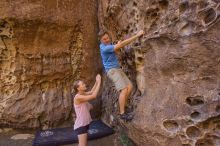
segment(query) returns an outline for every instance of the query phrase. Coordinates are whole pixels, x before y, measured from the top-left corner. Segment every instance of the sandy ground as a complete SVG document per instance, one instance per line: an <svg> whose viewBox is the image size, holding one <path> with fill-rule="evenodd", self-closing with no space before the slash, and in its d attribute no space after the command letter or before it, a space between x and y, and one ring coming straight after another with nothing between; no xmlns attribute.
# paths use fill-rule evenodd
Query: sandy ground
<svg viewBox="0 0 220 146"><path fill-rule="evenodd" d="M31 146L34 135L35 132L33 131L17 130L8 129L4 130L0 130L0 146ZM99 139L91 141L90 140L88 146L123 146L118 140L118 136L116 135L113 135ZM73 144L71 145L63 145L66 146L77 146L77 144ZM13 138L15 139L12 139Z"/></svg>
<svg viewBox="0 0 220 146"><path fill-rule="evenodd" d="M31 146L32 144L32 142L33 138L29 137L28 139L24 139L14 140L10 138L14 136L17 134L29 134L33 135L34 133L33 131L29 131L21 130L23 131L15 130L11 130L9 129L5 131L1 131L0 136L0 146Z"/></svg>

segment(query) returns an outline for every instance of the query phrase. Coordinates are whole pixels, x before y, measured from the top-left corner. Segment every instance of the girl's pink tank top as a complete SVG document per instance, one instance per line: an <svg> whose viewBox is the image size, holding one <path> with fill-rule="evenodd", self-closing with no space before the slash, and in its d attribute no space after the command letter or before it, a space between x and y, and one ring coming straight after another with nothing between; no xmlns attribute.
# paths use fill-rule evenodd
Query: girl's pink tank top
<svg viewBox="0 0 220 146"><path fill-rule="evenodd" d="M74 105L76 116L75 124L74 125L74 129L76 129L80 127L88 125L92 120L90 113L90 106L88 102L83 102L83 103L76 105L75 103ZM75 98L77 98L76 95Z"/></svg>

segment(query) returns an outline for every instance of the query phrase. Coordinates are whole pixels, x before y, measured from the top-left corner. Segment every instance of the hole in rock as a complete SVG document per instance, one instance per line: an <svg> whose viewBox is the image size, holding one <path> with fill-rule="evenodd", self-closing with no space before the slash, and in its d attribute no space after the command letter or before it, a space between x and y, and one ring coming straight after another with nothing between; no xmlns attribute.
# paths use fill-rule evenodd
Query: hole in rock
<svg viewBox="0 0 220 146"><path fill-rule="evenodd" d="M220 11L220 5L218 5L216 9L218 11ZM220 1L218 0L219 2L220 4Z"/></svg>
<svg viewBox="0 0 220 146"><path fill-rule="evenodd" d="M194 123L191 119L187 119L189 120L186 120L186 124L188 125L192 125Z"/></svg>
<svg viewBox="0 0 220 146"><path fill-rule="evenodd" d="M190 117L193 119L199 119L201 116L199 112L195 111L192 113L191 113Z"/></svg>
<svg viewBox="0 0 220 146"><path fill-rule="evenodd" d="M153 18L157 17L158 14L156 13L151 13L151 17Z"/></svg>
<svg viewBox="0 0 220 146"><path fill-rule="evenodd" d="M169 4L170 3L166 0L160 0L159 3L160 7L163 9L167 9L167 8Z"/></svg>
<svg viewBox="0 0 220 146"><path fill-rule="evenodd" d="M207 10L205 14L204 12L205 15L203 20L205 23L206 24L213 22L216 18L216 14L217 15L214 9L210 8L212 9Z"/></svg>
<svg viewBox="0 0 220 146"><path fill-rule="evenodd" d="M143 54L141 50L142 49L136 49L137 53L139 54Z"/></svg>
<svg viewBox="0 0 220 146"><path fill-rule="evenodd" d="M188 1L186 1L182 2L179 6L179 12L182 13L183 13L188 9L189 5Z"/></svg>
<svg viewBox="0 0 220 146"><path fill-rule="evenodd" d="M216 107L216 112L220 113L220 105L219 105L217 106Z"/></svg>
<svg viewBox="0 0 220 146"><path fill-rule="evenodd" d="M137 3L135 2L133 2L133 6L137 6Z"/></svg>
<svg viewBox="0 0 220 146"><path fill-rule="evenodd" d="M125 34L128 34L128 31L130 30L126 29L124 31Z"/></svg>
<svg viewBox="0 0 220 146"><path fill-rule="evenodd" d="M186 139L186 136L183 134L178 135L182 138L180 139Z"/></svg>
<svg viewBox="0 0 220 146"><path fill-rule="evenodd" d="M190 35L193 31L194 28L193 24L187 23L189 24L184 25L180 30L180 34L185 35Z"/></svg>
<svg viewBox="0 0 220 146"><path fill-rule="evenodd" d="M220 123L218 124L216 124L215 129L216 131L220 131ZM220 121L219 120L219 122L220 122Z"/></svg>
<svg viewBox="0 0 220 146"><path fill-rule="evenodd" d="M177 131L179 127L178 123L174 120L167 120L163 122L163 125L168 131L175 132Z"/></svg>
<svg viewBox="0 0 220 146"><path fill-rule="evenodd" d="M6 27L7 23L6 21L2 20L0 20L0 27L4 27L2 28Z"/></svg>
<svg viewBox="0 0 220 146"><path fill-rule="evenodd" d="M182 146L191 146L191 144L182 144Z"/></svg>
<svg viewBox="0 0 220 146"><path fill-rule="evenodd" d="M126 28L128 31L130 28L129 24Z"/></svg>
<svg viewBox="0 0 220 146"><path fill-rule="evenodd" d="M151 8L146 11L146 16L149 16L149 19L151 19L155 17L157 17L158 14L157 13L159 12L159 8L156 8L154 9Z"/></svg>
<svg viewBox="0 0 220 146"><path fill-rule="evenodd" d="M130 12L130 14L133 18L134 17L136 12L134 11L136 10L134 10Z"/></svg>
<svg viewBox="0 0 220 146"><path fill-rule="evenodd" d="M137 15L139 14L135 15L135 19L138 20L139 20L139 15Z"/></svg>
<svg viewBox="0 0 220 146"><path fill-rule="evenodd" d="M186 99L186 103L190 105L191 106L195 106L204 104L204 100L202 96L197 96L193 97L187 97Z"/></svg>
<svg viewBox="0 0 220 146"><path fill-rule="evenodd" d="M209 4L206 0L202 0L198 2L199 9L202 9L208 6Z"/></svg>
<svg viewBox="0 0 220 146"><path fill-rule="evenodd" d="M139 46L139 43L134 43L134 46Z"/></svg>
<svg viewBox="0 0 220 146"><path fill-rule="evenodd" d="M211 0L214 1L216 3L220 3L220 1L218 0Z"/></svg>
<svg viewBox="0 0 220 146"><path fill-rule="evenodd" d="M187 128L186 133L188 137L193 138L199 137L201 135L201 131L199 130L200 129L194 126L191 126Z"/></svg>
<svg viewBox="0 0 220 146"><path fill-rule="evenodd" d="M137 61L141 63L142 62L145 60L141 57L137 57Z"/></svg>
<svg viewBox="0 0 220 146"><path fill-rule="evenodd" d="M212 140L208 139L201 139L197 141L195 145L196 146L215 146L215 145Z"/></svg>
<svg viewBox="0 0 220 146"><path fill-rule="evenodd" d="M155 5L156 3L156 1L152 1L151 5Z"/></svg>

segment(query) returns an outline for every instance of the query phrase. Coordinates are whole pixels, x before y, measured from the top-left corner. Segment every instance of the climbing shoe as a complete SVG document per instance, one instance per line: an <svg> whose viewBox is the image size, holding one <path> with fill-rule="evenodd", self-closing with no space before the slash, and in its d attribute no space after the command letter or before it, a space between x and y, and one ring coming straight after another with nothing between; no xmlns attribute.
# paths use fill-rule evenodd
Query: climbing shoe
<svg viewBox="0 0 220 146"><path fill-rule="evenodd" d="M133 119L133 115L128 114L124 113L122 114L120 114L120 119L121 119L127 122L132 120Z"/></svg>

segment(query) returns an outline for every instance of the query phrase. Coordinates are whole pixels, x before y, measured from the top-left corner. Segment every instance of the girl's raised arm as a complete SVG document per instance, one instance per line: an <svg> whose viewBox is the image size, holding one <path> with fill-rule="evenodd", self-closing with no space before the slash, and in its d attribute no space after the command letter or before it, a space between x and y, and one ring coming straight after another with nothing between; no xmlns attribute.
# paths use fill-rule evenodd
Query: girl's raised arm
<svg viewBox="0 0 220 146"><path fill-rule="evenodd" d="M100 88L101 82L101 76L98 74L96 77L96 82L97 84L93 92L89 95L77 95L76 101L77 100L79 102L85 102L96 98L98 94Z"/></svg>

